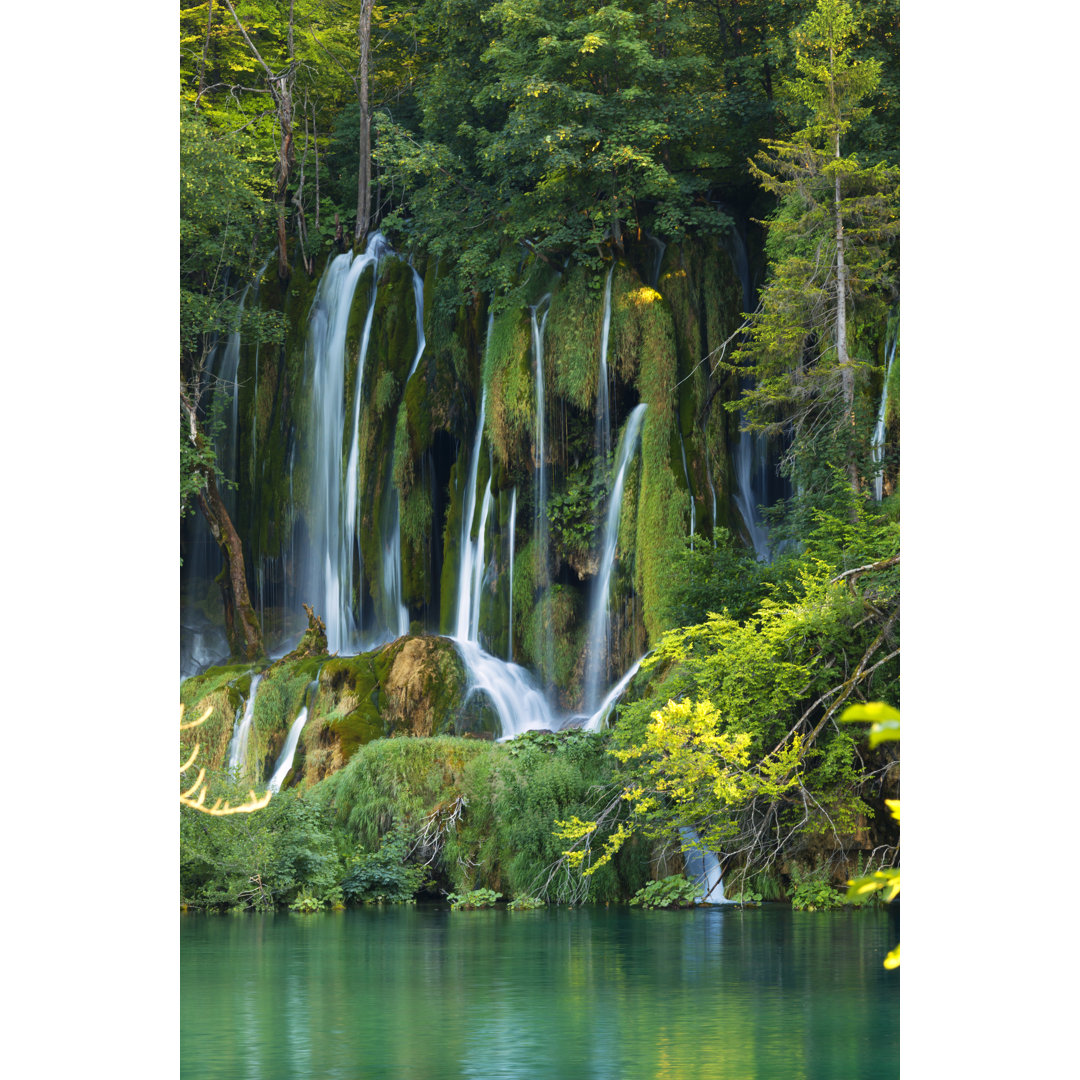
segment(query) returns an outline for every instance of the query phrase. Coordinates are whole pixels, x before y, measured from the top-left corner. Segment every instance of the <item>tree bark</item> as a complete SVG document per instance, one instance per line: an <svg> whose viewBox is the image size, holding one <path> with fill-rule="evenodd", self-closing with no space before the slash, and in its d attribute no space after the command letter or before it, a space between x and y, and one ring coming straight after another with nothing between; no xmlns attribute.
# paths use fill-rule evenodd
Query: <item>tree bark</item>
<svg viewBox="0 0 1080 1080"><path fill-rule="evenodd" d="M260 623L250 598L246 580L246 570L241 541L218 489L212 468L202 467L200 471L205 480L205 486L196 499L222 555L224 566L217 579L223 598L227 635L232 655L239 660L255 660L265 654ZM202 450L205 445L191 400L181 389L181 406L188 419L188 436L193 445Z"/></svg>
<svg viewBox="0 0 1080 1080"><path fill-rule="evenodd" d="M837 359L841 377L846 422L851 426L847 456L847 469L853 493L859 493L859 478L855 457L854 436L855 432L854 393L854 375L847 349L846 310L846 272L840 174L838 169L834 175L834 197L837 277L836 320ZM841 160L840 143L839 107L835 100L835 85L830 81L830 97L834 115L837 119L834 135L834 157L837 162ZM830 72L835 61L834 52L830 48ZM854 518L855 510L853 506L852 513Z"/></svg>
<svg viewBox="0 0 1080 1080"><path fill-rule="evenodd" d="M356 243L361 246L365 243L370 226L371 210L371 157L370 134L369 77L371 22L374 0L362 0L358 34L360 41L360 78L359 83L360 117L357 214L355 234Z"/></svg>
<svg viewBox="0 0 1080 1080"><path fill-rule="evenodd" d="M290 276L287 248L286 215L288 182L294 155L292 124L293 120L292 85L294 70L292 51L292 4L290 4L289 36L290 64L285 71L275 75L266 63L237 16L231 0L224 0L251 52L265 72L267 87L275 107L280 131L280 147L275 169L276 190L275 197L278 208L277 228L279 253L278 275L283 282Z"/></svg>

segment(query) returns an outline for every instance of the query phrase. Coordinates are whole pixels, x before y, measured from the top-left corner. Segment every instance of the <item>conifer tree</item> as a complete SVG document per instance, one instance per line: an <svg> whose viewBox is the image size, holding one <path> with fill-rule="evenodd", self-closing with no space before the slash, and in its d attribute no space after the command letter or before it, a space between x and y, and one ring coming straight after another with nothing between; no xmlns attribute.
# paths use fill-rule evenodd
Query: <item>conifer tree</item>
<svg viewBox="0 0 1080 1080"><path fill-rule="evenodd" d="M781 83L781 94L804 124L784 139L764 140L764 148L749 165L759 184L778 198L778 208L766 225L770 275L737 359L755 375L755 384L738 403L751 427L773 430L789 422L795 431L794 458L812 449L816 459L844 465L853 490L859 491L855 421L855 385L859 360L850 353L853 314L863 323L883 319L896 281L890 246L898 230L897 171L882 163L865 165L856 153L844 153L853 126L871 113L866 103L880 83L881 61L856 57L854 39L856 24L850 6L842 0L818 0L814 9L791 34L796 56L796 77Z"/></svg>

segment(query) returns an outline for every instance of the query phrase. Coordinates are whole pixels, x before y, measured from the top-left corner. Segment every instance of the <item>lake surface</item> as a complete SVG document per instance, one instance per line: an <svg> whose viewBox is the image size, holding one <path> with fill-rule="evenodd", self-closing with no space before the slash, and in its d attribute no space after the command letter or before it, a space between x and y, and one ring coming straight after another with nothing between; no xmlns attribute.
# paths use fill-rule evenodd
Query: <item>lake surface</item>
<svg viewBox="0 0 1080 1080"><path fill-rule="evenodd" d="M181 1077L242 1080L398 1078L402 1080L656 1078L739 1080L891 1080L899 1075L899 972L884 971L881 961L900 936L897 912L884 909L797 913L782 905L649 913L626 907L456 912L438 904L315 914L181 917Z"/></svg>

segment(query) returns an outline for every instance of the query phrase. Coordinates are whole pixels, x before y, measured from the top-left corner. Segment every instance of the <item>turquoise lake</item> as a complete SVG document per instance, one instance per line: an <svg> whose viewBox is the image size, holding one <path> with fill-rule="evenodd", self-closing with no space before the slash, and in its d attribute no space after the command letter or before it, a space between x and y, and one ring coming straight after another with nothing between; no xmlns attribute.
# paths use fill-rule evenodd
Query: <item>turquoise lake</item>
<svg viewBox="0 0 1080 1080"><path fill-rule="evenodd" d="M478 1078L797 1080L882 1080L899 1076L899 973L882 968L882 958L899 938L898 911L886 909L798 912L781 905L648 913L626 907L452 912L444 905L419 905L328 913L181 917L181 1076L192 1080L313 1078L431 1080Z"/></svg>

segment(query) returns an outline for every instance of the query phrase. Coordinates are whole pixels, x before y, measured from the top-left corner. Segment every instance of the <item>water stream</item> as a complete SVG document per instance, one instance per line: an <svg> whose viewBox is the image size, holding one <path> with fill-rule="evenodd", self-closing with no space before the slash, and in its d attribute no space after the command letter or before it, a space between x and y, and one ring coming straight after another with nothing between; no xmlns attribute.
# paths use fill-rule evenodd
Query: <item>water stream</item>
<svg viewBox="0 0 1080 1080"><path fill-rule="evenodd" d="M593 712L597 707L601 680L606 679L608 666L609 597L611 576L614 565L623 495L627 470L636 450L646 408L646 403L639 403L628 419L620 446L613 485L601 543L599 570L593 587L586 652L587 660L584 682L584 705L587 712Z"/></svg>
<svg viewBox="0 0 1080 1080"><path fill-rule="evenodd" d="M241 779L245 771L248 742L255 704L258 684L264 675L256 674L252 678L242 717L237 725L228 750L228 772Z"/></svg>
<svg viewBox="0 0 1080 1080"><path fill-rule="evenodd" d="M872 460L877 469L873 482L875 500L881 502L883 495L883 483L884 479L882 463L884 453L885 435L885 419L888 400L889 379L898 344L898 331L892 341L882 387L882 392L871 444Z"/></svg>

